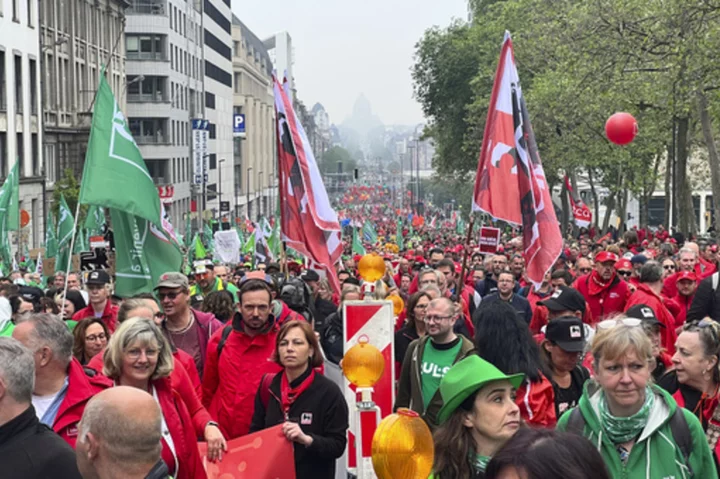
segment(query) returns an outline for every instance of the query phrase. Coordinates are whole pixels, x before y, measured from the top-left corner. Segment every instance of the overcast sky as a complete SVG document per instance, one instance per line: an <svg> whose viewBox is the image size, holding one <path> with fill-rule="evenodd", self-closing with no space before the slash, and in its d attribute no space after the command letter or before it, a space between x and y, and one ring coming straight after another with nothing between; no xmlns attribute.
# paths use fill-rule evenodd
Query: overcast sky
<svg viewBox="0 0 720 479"><path fill-rule="evenodd" d="M295 53L294 74L299 97L310 109L317 101L324 105L333 123L341 123L349 114L358 95L363 92L371 103L374 112L386 124L415 124L423 121L423 115L419 105L412 97L412 84L410 70L413 60L414 46L426 29L434 25L447 26L453 18L467 18L467 0L366 0L362 1L332 0L284 0L262 1L233 0L233 11L261 40L279 31L288 31L292 37Z"/></svg>

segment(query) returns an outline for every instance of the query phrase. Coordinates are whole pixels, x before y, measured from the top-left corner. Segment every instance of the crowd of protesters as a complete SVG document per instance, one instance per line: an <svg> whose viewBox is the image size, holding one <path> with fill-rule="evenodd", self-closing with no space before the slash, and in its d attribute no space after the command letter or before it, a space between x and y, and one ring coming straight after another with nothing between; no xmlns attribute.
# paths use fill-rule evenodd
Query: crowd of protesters
<svg viewBox="0 0 720 479"><path fill-rule="evenodd" d="M418 225L399 248L393 222L377 220L378 242L363 246L385 258L386 275L374 285L373 299L401 297L394 335L397 408L409 408L420 415L434 435L435 453L432 477L466 479L511 477L662 478L717 477L720 447L720 301L717 244L686 240L665 230L630 230L621 237L594 237L592 231L567 239L563 252L538 286L526 278L521 239L506 232L495 253L482 253L474 240L464 249L461 235ZM222 461L229 440L278 425L293 448L297 478L335 478L337 460L345 453L351 410L339 386L324 376L324 361L341 363L346 346L343 340L343 305L365 295L356 255L348 242L345 258L336 270L342 289L334 292L324 274L293 262L226 265L207 260L195 262L189 275L172 270L159 277L153 290L128 299L114 296L112 277L105 271L53 275L43 287L38 277L18 271L0 280L0 457L15 477L102 478L202 478L207 476L196 442L207 442L207 460Z"/></svg>

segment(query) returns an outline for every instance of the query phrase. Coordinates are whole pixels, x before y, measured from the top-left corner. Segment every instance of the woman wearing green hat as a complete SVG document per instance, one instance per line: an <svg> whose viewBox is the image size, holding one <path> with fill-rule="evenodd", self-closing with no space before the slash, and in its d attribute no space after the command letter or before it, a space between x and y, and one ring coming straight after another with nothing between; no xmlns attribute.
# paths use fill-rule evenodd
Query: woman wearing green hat
<svg viewBox="0 0 720 479"><path fill-rule="evenodd" d="M490 459L520 427L521 421L519 409L515 402L515 391L524 379L524 374L506 375L490 363L475 355L464 359L453 365L443 378L439 388L443 401L443 405L438 414L439 427L434 434L435 450L435 460L431 479L479 479L483 477L485 468Z"/></svg>

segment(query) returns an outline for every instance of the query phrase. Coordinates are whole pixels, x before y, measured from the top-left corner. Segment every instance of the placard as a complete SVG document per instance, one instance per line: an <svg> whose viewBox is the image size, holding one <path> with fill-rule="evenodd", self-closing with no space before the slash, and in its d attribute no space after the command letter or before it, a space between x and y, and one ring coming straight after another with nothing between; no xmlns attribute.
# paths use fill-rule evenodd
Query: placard
<svg viewBox="0 0 720 479"><path fill-rule="evenodd" d="M479 248L480 253L496 253L498 249L500 242L500 229L492 227L480 227L480 237L478 242Z"/></svg>

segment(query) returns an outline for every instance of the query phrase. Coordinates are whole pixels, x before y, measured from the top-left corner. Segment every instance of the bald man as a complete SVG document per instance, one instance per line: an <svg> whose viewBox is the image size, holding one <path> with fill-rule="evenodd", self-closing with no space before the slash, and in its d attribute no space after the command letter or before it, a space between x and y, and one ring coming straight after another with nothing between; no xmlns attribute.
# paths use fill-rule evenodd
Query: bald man
<svg viewBox="0 0 720 479"><path fill-rule="evenodd" d="M118 386L100 392L88 402L79 425L79 438L76 444L77 464L83 479L168 479L168 470L161 458L161 410L152 396L138 388Z"/></svg>

